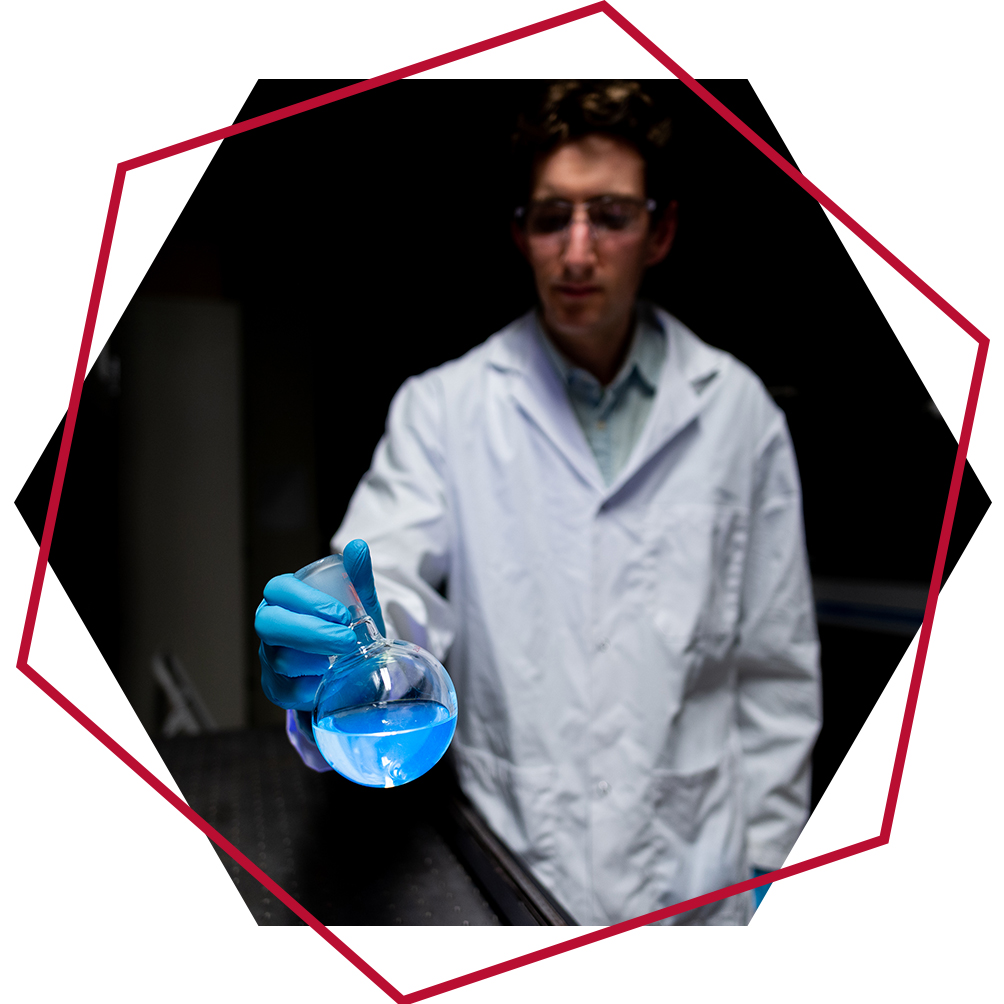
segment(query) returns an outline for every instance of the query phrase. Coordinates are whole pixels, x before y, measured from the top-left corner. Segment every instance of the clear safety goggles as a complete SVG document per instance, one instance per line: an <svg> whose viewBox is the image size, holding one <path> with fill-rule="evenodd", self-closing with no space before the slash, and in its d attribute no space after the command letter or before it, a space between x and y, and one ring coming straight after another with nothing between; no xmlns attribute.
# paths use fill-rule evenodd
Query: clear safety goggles
<svg viewBox="0 0 1004 1004"><path fill-rule="evenodd" d="M534 200L524 207L518 207L515 212L516 221L531 239L550 241L565 241L579 206L584 210L593 239L601 239L609 236L635 234L647 223L647 214L653 213L656 207L655 200L621 196L603 195L578 204L560 199Z"/></svg>

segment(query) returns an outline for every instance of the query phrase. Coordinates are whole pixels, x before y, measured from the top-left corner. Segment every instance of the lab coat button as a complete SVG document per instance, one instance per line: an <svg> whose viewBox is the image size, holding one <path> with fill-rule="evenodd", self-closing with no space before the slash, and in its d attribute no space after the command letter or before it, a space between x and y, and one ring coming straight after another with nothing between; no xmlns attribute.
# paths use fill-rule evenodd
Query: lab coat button
<svg viewBox="0 0 1004 1004"><path fill-rule="evenodd" d="M596 785L596 790L599 797L605 797L610 790L611 786L607 780L599 780Z"/></svg>

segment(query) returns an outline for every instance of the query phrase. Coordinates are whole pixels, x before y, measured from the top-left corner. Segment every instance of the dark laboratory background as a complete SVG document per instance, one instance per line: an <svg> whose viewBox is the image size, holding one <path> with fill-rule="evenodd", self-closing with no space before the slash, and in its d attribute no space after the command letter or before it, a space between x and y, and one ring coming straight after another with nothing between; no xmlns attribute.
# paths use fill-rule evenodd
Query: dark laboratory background
<svg viewBox="0 0 1004 1004"><path fill-rule="evenodd" d="M223 142L85 383L49 562L190 802L325 923L574 923L534 884L453 792L446 765L425 785L378 793L302 768L281 732L283 716L261 693L253 615L266 580L322 556L383 429L389 400L405 378L469 350L533 304L532 278L510 239L509 139L517 110L540 86L533 81L402 81L244 133ZM650 84L672 110L680 226L673 252L646 278L644 293L756 371L787 415L800 466L824 672L824 725L813 760L815 805L920 625L949 490L956 443L818 205L679 82ZM350 84L352 81L259 81L237 119L243 120ZM353 837L398 863L377 876L332 873L332 833L344 833L346 813L356 820ZM719 80L704 85L783 155L791 157L747 81ZM40 537L63 426L59 426L16 502L29 527ZM946 568L948 575L991 502L967 465ZM259 923L299 922L229 858L221 855Z"/></svg>

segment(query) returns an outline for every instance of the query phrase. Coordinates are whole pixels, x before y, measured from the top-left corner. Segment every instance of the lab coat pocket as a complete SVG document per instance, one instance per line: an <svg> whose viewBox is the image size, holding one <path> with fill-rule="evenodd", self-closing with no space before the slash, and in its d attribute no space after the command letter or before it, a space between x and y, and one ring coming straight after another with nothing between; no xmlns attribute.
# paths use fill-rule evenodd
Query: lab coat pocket
<svg viewBox="0 0 1004 1004"><path fill-rule="evenodd" d="M692 771L657 769L653 771L649 795L650 806L657 828L663 831L664 840L669 846L690 845L705 842L710 824L727 809L731 787L728 781L727 758L723 757L720 761L703 769Z"/></svg>
<svg viewBox="0 0 1004 1004"><path fill-rule="evenodd" d="M554 858L557 854L562 822L559 816L559 807L562 800L558 791L558 771L552 764L532 767L511 767L511 784L519 820L526 843L522 853L526 861L533 866Z"/></svg>
<svg viewBox="0 0 1004 1004"><path fill-rule="evenodd" d="M461 787L500 837L529 863L534 864L552 857L556 851L557 811L557 768L553 765L519 766L485 751L453 742L453 753Z"/></svg>
<svg viewBox="0 0 1004 1004"><path fill-rule="evenodd" d="M733 638L739 621L742 578L747 542L748 515L742 507L711 504L679 504L658 510L649 526L649 535L653 580L651 595L653 620L657 629L672 647L681 651L697 650L711 654L722 654Z"/></svg>
<svg viewBox="0 0 1004 1004"><path fill-rule="evenodd" d="M745 842L740 792L737 786L738 766L733 756L727 752L719 761L704 768L689 771L662 769L652 771L648 803L652 821L652 846L656 849L650 868L661 888L661 898L666 903L683 901L727 886L745 878ZM728 920L729 910L719 904L709 906L678 921L684 923L743 923L743 918Z"/></svg>

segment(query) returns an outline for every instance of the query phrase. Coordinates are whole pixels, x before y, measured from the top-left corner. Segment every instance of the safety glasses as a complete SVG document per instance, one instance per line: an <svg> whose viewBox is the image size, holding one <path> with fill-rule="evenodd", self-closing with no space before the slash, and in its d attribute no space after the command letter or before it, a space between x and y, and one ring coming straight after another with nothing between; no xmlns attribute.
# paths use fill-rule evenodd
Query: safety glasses
<svg viewBox="0 0 1004 1004"><path fill-rule="evenodd" d="M578 204L559 199L534 200L524 207L518 207L515 212L516 223L524 229L529 238L548 240L565 240L577 207L581 206L585 211L592 235L596 239L619 234L633 234L640 230L647 221L646 214L651 214L656 208L655 200L621 196L603 195Z"/></svg>

